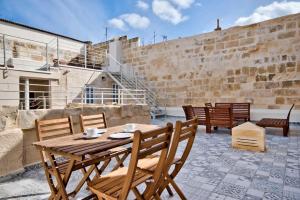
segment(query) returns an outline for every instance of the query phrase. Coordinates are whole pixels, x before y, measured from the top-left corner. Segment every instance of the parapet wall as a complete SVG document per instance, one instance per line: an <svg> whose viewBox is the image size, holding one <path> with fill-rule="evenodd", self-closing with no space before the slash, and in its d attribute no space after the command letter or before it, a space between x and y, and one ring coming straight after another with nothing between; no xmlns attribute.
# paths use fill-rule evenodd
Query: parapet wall
<svg viewBox="0 0 300 200"><path fill-rule="evenodd" d="M22 171L25 166L31 165L40 161L39 153L32 145L33 142L37 141L35 126L35 119L52 119L72 116L75 133L80 133L79 116L80 114L87 115L97 114L103 112L105 113L108 125L108 127L130 123L139 123L150 124L150 114L149 107L145 105L133 105L113 106L81 105L77 104L65 109L26 110L20 110L16 112L6 109L5 112L15 116L9 116L6 120L7 124L6 128L0 130L0 177L17 171ZM7 125L11 124L11 126Z"/></svg>
<svg viewBox="0 0 300 200"><path fill-rule="evenodd" d="M296 103L295 109L300 110L300 14L295 14L247 26L233 27L225 30L212 32L185 38L173 40L153 45L141 46L134 45L134 40L123 44L123 63L133 66L140 76L144 77L147 84L157 92L162 106L173 107L179 107L184 104L202 105L206 102L238 102L253 101L252 108L257 109L287 109L291 104Z"/></svg>

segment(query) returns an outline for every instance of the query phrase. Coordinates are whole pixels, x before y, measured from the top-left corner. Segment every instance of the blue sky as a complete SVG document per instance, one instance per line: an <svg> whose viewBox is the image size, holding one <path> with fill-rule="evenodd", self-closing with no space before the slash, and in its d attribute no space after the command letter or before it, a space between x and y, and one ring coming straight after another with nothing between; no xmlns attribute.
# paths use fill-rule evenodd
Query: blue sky
<svg viewBox="0 0 300 200"><path fill-rule="evenodd" d="M162 41L162 36L166 35L169 39L173 39L212 31L216 25L216 19L220 18L222 28L238 25L248 24L288 14L296 13L300 13L300 1L296 0L290 1L254 0L42 0L0 0L0 17L17 22L65 35L86 41L87 40L97 42L105 40L105 27L108 27L108 37L127 35L131 37L139 36L144 43L148 44L153 42L153 32L156 31L156 42Z"/></svg>

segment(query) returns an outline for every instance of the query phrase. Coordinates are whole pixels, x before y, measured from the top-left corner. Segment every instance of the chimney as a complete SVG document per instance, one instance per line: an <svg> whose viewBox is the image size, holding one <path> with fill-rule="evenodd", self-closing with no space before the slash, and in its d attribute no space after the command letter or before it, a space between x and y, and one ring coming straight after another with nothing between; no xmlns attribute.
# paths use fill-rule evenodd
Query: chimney
<svg viewBox="0 0 300 200"><path fill-rule="evenodd" d="M218 31L222 30L219 24L219 19L217 19L217 27L213 30Z"/></svg>

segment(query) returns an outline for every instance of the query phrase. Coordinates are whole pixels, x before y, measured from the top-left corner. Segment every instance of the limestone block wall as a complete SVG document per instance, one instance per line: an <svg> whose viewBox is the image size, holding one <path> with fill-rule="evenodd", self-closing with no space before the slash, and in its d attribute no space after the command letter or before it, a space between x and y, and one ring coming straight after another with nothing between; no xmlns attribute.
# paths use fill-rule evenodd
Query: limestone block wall
<svg viewBox="0 0 300 200"><path fill-rule="evenodd" d="M26 166L40 162L39 152L32 145L33 142L37 141L35 126L35 119L52 119L72 116L75 133L80 133L79 116L81 114L88 115L97 114L103 112L106 114L107 123L109 127L129 123L139 123L150 124L150 114L149 107L145 105L127 105L119 106L81 105L73 104L65 109L55 109L33 110L20 110L17 112L6 112L9 113L14 113L14 116L8 119L11 122L7 124L14 124L14 126L8 126L0 130L0 176L2 176L22 170Z"/></svg>
<svg viewBox="0 0 300 200"><path fill-rule="evenodd" d="M263 109L279 109L286 108L295 103L295 109L300 110L300 14L295 14L247 26L233 27L225 30L212 32L185 38L173 40L153 45L141 46L134 45L127 42L123 42L123 63L134 67L140 76L144 77L147 84L157 92L162 106L173 107L178 107L184 104L202 105L206 102L243 102L253 100L252 108Z"/></svg>

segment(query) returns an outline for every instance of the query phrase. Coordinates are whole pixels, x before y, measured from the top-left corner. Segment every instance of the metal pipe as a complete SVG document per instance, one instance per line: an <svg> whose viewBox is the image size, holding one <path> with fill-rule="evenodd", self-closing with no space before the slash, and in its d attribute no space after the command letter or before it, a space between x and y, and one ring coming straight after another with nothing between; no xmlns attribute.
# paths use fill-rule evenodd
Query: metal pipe
<svg viewBox="0 0 300 200"><path fill-rule="evenodd" d="M30 108L30 103L29 96L30 98L29 92L30 88L29 87L29 78L26 78L25 81L25 95L24 93L25 99L25 110L29 110Z"/></svg>
<svg viewBox="0 0 300 200"><path fill-rule="evenodd" d="M59 40L57 36L57 64L59 67Z"/></svg>
<svg viewBox="0 0 300 200"><path fill-rule="evenodd" d="M3 35L3 49L4 63L4 67L7 68L6 54L5 40L5 35Z"/></svg>
<svg viewBox="0 0 300 200"><path fill-rule="evenodd" d="M84 60L85 64L84 62L85 68L87 68L87 46L88 45L84 44Z"/></svg>
<svg viewBox="0 0 300 200"><path fill-rule="evenodd" d="M48 44L46 44L46 65L48 69L49 72L50 70L50 66L48 64Z"/></svg>

